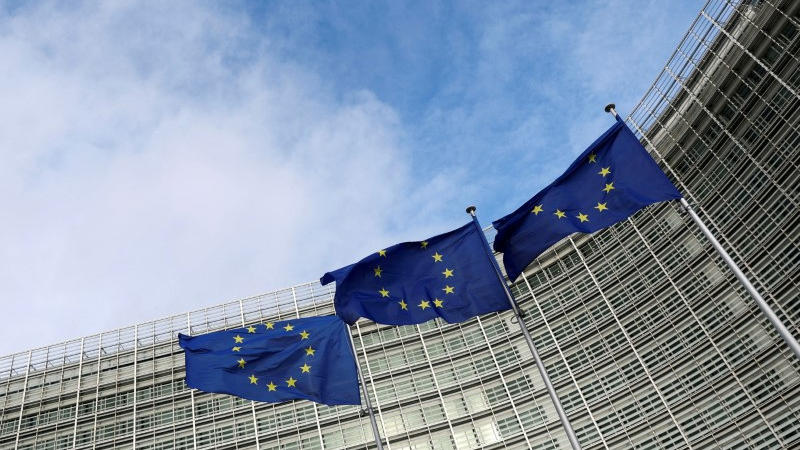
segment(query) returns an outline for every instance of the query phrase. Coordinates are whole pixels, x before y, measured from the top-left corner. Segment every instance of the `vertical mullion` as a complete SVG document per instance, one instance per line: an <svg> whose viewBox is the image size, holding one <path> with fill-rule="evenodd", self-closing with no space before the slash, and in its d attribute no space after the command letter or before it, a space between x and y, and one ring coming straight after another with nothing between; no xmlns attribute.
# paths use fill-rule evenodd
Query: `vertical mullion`
<svg viewBox="0 0 800 450"><path fill-rule="evenodd" d="M132 446L134 450L136 446L137 420L137 389L138 367L138 324L134 326L134 346L133 381L133 420L132 429L133 431Z"/></svg>
<svg viewBox="0 0 800 450"><path fill-rule="evenodd" d="M28 350L28 355L25 375L23 387L23 392L20 405L19 420L17 426L17 431L15 441L15 448L18 448L23 416L25 400L27 393L28 380L29 378L31 363L32 350Z"/></svg>
<svg viewBox="0 0 800 450"><path fill-rule="evenodd" d="M100 332L98 341L97 372L96 380L95 399L93 423L92 434L92 446L93 450L96 446L97 434L97 426L99 402L100 384L101 375L102 367L102 362L101 358L102 354L102 338L103 334Z"/></svg>
<svg viewBox="0 0 800 450"><path fill-rule="evenodd" d="M718 230L719 239L720 239L728 244L732 254L736 256L741 262L743 267L747 269L755 282L764 285L757 273L731 243L727 237L719 231L721 229L702 205L697 197L692 194L687 185L659 152L652 142L641 129L635 121L631 120L632 125L641 133L644 140L651 148L653 152L673 175L678 183L682 186L682 190L688 197L693 198L698 210L704 212L709 223ZM791 315L787 314L783 307L771 293L767 292L766 296L771 297L779 311L786 317L788 322L796 327ZM702 139L697 132L680 112L677 112L681 118L697 137L698 139ZM685 151L671 133L667 130L667 134L672 141L677 143L679 147L685 154ZM766 253L767 257L774 261L773 255ZM703 173L699 175L707 181L709 180ZM750 227L740 220L748 231ZM741 185L741 181L737 179L736 182ZM660 124L666 128L667 125ZM663 93L659 93L665 98ZM789 195L784 192L784 196ZM778 187L779 192L782 189Z"/></svg>
<svg viewBox="0 0 800 450"><path fill-rule="evenodd" d="M644 371L647 378L663 404L667 413L688 447L692 447L686 435L674 415L660 389L653 379L651 374L635 347L629 335L616 314L613 307L604 292L585 259L585 258L570 236L569 241L590 277L598 292L608 308L617 325L623 334L628 345Z"/></svg>
<svg viewBox="0 0 800 450"><path fill-rule="evenodd" d="M379 398L375 387L375 383L369 363L368 353L365 346L359 324L358 320L355 324L359 340L364 356L367 373L375 401L377 412L381 422L381 426L383 429L383 437L386 441L387 449L391 450L391 446L386 429ZM353 355L356 359L356 364L360 364L358 358L358 354L357 352ZM364 395L368 395L368 392L365 386Z"/></svg>
<svg viewBox="0 0 800 450"><path fill-rule="evenodd" d="M728 40L738 47L742 51L746 54L757 64L776 80L779 84L788 90L793 96L798 97L798 93L781 78L776 74L758 58L737 39L734 37L726 30L714 19L707 14L704 9L699 13L704 16L709 22L728 38Z"/></svg>
<svg viewBox="0 0 800 450"><path fill-rule="evenodd" d="M75 414L73 428L73 441L72 445L73 449L76 447L77 435L77 431L79 408L82 374L82 368L84 356L84 351L85 337L81 338L80 353L78 370L77 387L75 405Z"/></svg>
<svg viewBox="0 0 800 450"><path fill-rule="evenodd" d="M717 117L708 108L685 83L681 81L680 77L672 72L669 67L665 67L665 71L676 81L681 88L703 111L716 126L720 128L721 132L727 136L735 146L742 150L745 157L760 171L766 173L766 172L759 162L755 159L739 141ZM788 201L792 202L795 207L800 207L800 204L787 194L782 187L776 184L775 186L780 192L786 196ZM706 143L699 135L698 137L709 147L713 142ZM724 167L724 162L720 162Z"/></svg>
<svg viewBox="0 0 800 450"><path fill-rule="evenodd" d="M447 408L441 389L436 376L434 368L425 344L423 335L420 326L417 324L415 325L425 357L431 372L433 382L442 405L443 411L454 442L455 442L455 433ZM422 413L424 418L424 409L422 409Z"/></svg>
<svg viewBox="0 0 800 450"><path fill-rule="evenodd" d="M10 361L8 371L8 377L6 381L6 386L3 398L3 405L1 410L3 412L0 416L2 419L6 419L6 414L9 398L9 391L11 386L11 382L13 378L14 362L16 354L12 354L10 357Z"/></svg>
<svg viewBox="0 0 800 450"><path fill-rule="evenodd" d="M638 228L633 220L632 221L629 216L628 221L641 241L645 246L664 275L694 320L699 326L706 339L711 345L726 367L742 391L747 397L753 407L772 434L781 445L785 445L783 441L770 424L755 401L738 376L726 358L712 338L710 334L697 315L664 266ZM614 235L621 247L623 243L614 232Z"/></svg>
<svg viewBox="0 0 800 450"><path fill-rule="evenodd" d="M565 321L570 322L569 314L566 308L567 304L562 301L554 283L554 278L547 275L546 269L538 257L536 261L551 293L557 298L560 311L563 316ZM578 292L578 298L574 303L582 306L584 312L587 316L591 325L586 325L589 329L593 328L596 335L600 336L601 341L607 340L602 336L603 332L598 325L598 321L593 317L587 304L579 295L583 292ZM623 416L616 405L610 400L620 394L612 395L613 388L607 387L606 383L600 383L600 387L607 402L609 407L621 422ZM601 381L601 377L602 367L599 372L597 366L593 360L587 358L587 368L598 381ZM618 363L613 357L613 351L616 350L606 343L610 359L618 373L623 372ZM623 429L622 431L627 439L630 447L635 446L627 429ZM585 352L588 357L589 354L585 350L584 344L580 337L576 336L576 344ZM576 284L566 270L564 274L571 284ZM628 384L625 384L625 388L630 395L633 396L633 392ZM551 251L560 262L560 257L554 248ZM652 427L648 424L649 432L655 437Z"/></svg>
<svg viewBox="0 0 800 450"><path fill-rule="evenodd" d="M531 447L531 443L527 435L524 424L515 404L513 397L507 384L501 368L497 360L482 323L480 316L476 317L478 326L485 341L495 367L497 371L502 385L509 399L510 405L520 427L524 439L529 448ZM535 405L536 403L535 396L532 400ZM511 345L510 340L508 345Z"/></svg>

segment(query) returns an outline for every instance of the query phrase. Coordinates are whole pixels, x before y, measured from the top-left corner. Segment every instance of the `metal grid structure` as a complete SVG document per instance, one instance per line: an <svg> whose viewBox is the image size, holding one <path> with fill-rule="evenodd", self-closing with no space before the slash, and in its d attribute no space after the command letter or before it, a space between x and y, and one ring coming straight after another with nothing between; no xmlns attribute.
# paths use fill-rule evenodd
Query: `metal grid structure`
<svg viewBox="0 0 800 450"><path fill-rule="evenodd" d="M627 221L593 235L565 240L537 259L511 287L583 448L771 448L800 446L800 365L677 203L648 207ZM771 0L735 2L715 0L707 2L665 67L627 121L793 333L800 335L800 225L799 203L800 143L800 2ZM271 320L332 313L332 290L313 282L287 289L0 358L0 448L39 449L226 449L375 448L368 418L358 407L327 407L304 401L264 404L190 390L184 384L183 354L177 344L178 332L196 334ZM391 449L508 448L569 448L518 326L506 311L453 325L434 320L418 326L388 327L362 321L351 329L383 439Z"/></svg>

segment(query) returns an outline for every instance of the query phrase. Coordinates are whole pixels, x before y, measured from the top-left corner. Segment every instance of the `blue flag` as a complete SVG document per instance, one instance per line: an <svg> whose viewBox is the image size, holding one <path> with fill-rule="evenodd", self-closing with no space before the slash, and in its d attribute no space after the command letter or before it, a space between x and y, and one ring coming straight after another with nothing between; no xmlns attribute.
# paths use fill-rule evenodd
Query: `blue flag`
<svg viewBox="0 0 800 450"><path fill-rule="evenodd" d="M377 252L356 263L326 274L320 279L323 285L337 281L334 301L337 314L346 322L351 324L364 317L383 324L402 325L421 323L439 317L451 323L463 321L478 315L510 308L504 289L489 257L482 231L472 222L459 228L423 241L401 243Z"/></svg>
<svg viewBox="0 0 800 450"><path fill-rule="evenodd" d="M305 399L329 405L347 404L360 405L357 369L346 326L337 316L324 316L255 324L247 327L193 336L179 335L180 346L185 350L186 384L201 391L229 394L248 399L266 402L279 402L295 399Z"/></svg>
<svg viewBox="0 0 800 450"><path fill-rule="evenodd" d="M497 233L494 242L494 249L503 253L503 261L509 279L513 281L535 258L561 239L575 232L592 233L623 220L645 206L653 203L680 198L680 194L625 124L619 120L578 157L562 175L515 211L493 223Z"/></svg>

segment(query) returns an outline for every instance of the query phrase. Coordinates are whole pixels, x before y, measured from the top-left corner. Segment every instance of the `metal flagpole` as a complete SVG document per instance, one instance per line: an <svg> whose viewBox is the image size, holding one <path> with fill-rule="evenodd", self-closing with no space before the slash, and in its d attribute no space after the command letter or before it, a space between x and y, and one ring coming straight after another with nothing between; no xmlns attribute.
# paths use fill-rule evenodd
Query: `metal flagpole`
<svg viewBox="0 0 800 450"><path fill-rule="evenodd" d="M353 340L350 328L348 326L348 336L350 340L356 364L356 368L359 376L360 383L367 407L376 444L378 450L383 450L382 441L378 429L377 423L366 386L366 383L360 367L357 351Z"/></svg>
<svg viewBox="0 0 800 450"><path fill-rule="evenodd" d="M733 260L721 245L685 199L681 198L680 203L703 233L731 270L739 281L751 295L760 309L767 317L779 334L794 353L797 358L800 359L800 344L788 330L772 309L766 302Z"/></svg>
<svg viewBox="0 0 800 450"><path fill-rule="evenodd" d="M591 410L585 397L581 391L576 378L561 348L555 335L547 321L545 314L536 298L531 285L527 279L523 276L522 278L532 298L533 303L536 307L560 356L562 359L569 375L583 404L594 427L597 432L603 446L607 450L609 450L606 440ZM549 279L548 281L551 290L555 291Z"/></svg>
<svg viewBox="0 0 800 450"><path fill-rule="evenodd" d="M522 331L524 337L533 356L540 374L573 450L582 450L580 445L563 408L534 344L526 325L522 318L519 308L509 290L508 286L486 238L475 214L476 206L469 206L465 210L471 217L480 234L488 256L492 263L499 280L504 287L504 291Z"/></svg>
<svg viewBox="0 0 800 450"><path fill-rule="evenodd" d="M710 242L714 248L755 301L761 311L769 320L775 328L781 337L793 352L798 359L800 359L800 344L788 330L768 304L767 304L759 293L707 227L694 210L685 199L686 198L680 197L680 204ZM605 106L605 111L611 113L615 118L619 120L614 103Z"/></svg>
<svg viewBox="0 0 800 450"><path fill-rule="evenodd" d="M192 440L193 444L192 446L193 450L197 450L197 437L196 420L195 393L195 389L186 387L189 389L190 393L192 416ZM190 335L192 334L191 327L191 323L190 312L187 312L187 334ZM96 401L100 400L99 399L99 387L96 393ZM98 350L98 366L99 364L100 356L100 352ZM99 378L100 372L98 369L98 381L97 386L99 386ZM97 417L95 413L95 429L96 425ZM97 411L97 404L95 404L95 411Z"/></svg>
<svg viewBox="0 0 800 450"><path fill-rule="evenodd" d="M670 276L667 270L650 245L632 219L629 216L626 220L630 224L657 264L674 290L701 330L736 382L758 413L764 423L781 446L785 446L782 438L778 435L761 410L749 391L746 390L740 378L712 338L708 331L694 311L686 298ZM618 242L622 245L622 241L614 231L614 235Z"/></svg>

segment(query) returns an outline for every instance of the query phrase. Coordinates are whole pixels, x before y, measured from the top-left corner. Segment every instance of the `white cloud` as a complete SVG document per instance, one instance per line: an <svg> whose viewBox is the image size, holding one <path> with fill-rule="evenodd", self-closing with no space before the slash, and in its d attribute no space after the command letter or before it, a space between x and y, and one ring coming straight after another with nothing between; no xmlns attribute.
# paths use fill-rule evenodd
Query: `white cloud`
<svg viewBox="0 0 800 450"><path fill-rule="evenodd" d="M0 292L5 314L0 355L310 280L398 237L419 238L453 224L431 216L454 197L440 179L421 185L410 182L413 168L398 119L393 110L368 92L330 93L324 80L270 54L269 44L252 37L253 26L246 18L189 3L128 4L107 2L66 8L50 4L29 5L0 17L0 198L3 210L0 222Z"/></svg>
<svg viewBox="0 0 800 450"><path fill-rule="evenodd" d="M626 114L658 69L699 5L590 0L576 4L541 2L449 9L433 3L428 9L347 10L336 6L291 3L270 5L268 14L243 14L210 4L166 2L40 3L0 7L0 290L7 314L0 355L307 281L393 242L424 237L466 222L463 207L476 200L484 225L512 209L550 181L612 122L601 110L606 101L615 101Z"/></svg>

